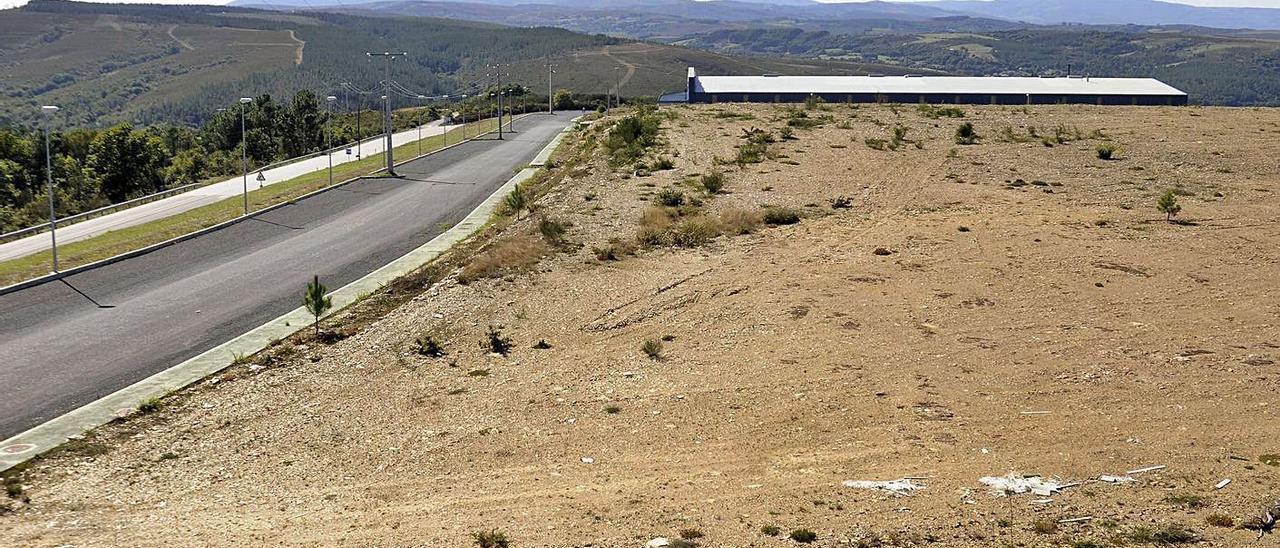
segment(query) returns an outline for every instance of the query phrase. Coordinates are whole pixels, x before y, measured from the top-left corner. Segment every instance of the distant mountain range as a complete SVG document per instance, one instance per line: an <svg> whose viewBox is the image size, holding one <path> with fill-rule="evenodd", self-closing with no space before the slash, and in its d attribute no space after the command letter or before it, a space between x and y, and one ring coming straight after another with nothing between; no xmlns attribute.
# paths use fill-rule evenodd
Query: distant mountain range
<svg viewBox="0 0 1280 548"><path fill-rule="evenodd" d="M233 5L261 7L271 9L338 9L344 11L377 11L400 14L433 9L441 13L470 13L473 17L496 18L541 18L558 14L592 14L605 18L626 18L640 15L673 17L714 20L723 23L801 20L820 21L869 19L918 20L962 16L1044 25L1080 23L1094 25L1189 25L1230 29L1280 30L1280 9L1260 8L1224 8L1202 7L1151 0L942 0L926 2L873 2L822 3L806 0L477 0L452 1L378 0L370 2L327 0L234 0Z"/></svg>

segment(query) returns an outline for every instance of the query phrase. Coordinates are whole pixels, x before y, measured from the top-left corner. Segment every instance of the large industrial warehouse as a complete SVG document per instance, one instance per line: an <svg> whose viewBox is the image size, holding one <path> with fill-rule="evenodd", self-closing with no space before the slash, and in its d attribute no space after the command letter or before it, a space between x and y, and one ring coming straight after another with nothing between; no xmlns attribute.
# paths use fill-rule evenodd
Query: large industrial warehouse
<svg viewBox="0 0 1280 548"><path fill-rule="evenodd" d="M694 68L689 67L686 91L663 95L660 103L708 103L727 102L788 103L803 102L814 97L833 103L865 103L884 102L901 103L988 104L1014 105L1031 104L1162 105L1187 105L1187 94L1154 78L1101 78L1085 76L1049 77L976 77L908 75L904 76L791 76L772 75L752 76L699 76Z"/></svg>

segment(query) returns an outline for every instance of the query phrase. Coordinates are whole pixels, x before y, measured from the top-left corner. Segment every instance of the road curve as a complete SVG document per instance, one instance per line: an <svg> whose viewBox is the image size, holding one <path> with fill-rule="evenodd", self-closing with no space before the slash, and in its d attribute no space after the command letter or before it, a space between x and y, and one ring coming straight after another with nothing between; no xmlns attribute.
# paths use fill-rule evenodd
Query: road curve
<svg viewBox="0 0 1280 548"><path fill-rule="evenodd" d="M58 228L57 237L60 246L116 230L164 218L242 194L245 184L243 176L237 176L173 196ZM257 171L248 175L248 188L252 190L328 168L328 157L320 155L262 171L264 182L257 181ZM50 235L46 232L0 244L0 261L13 259L48 250L50 246ZM333 154L334 166L356 160L358 151L365 157L382 153L385 147L385 134L363 141L359 147L354 146L349 150L340 150ZM423 138L442 134L446 129L437 122L393 134L393 145L399 146L418 140L419 134Z"/></svg>
<svg viewBox="0 0 1280 548"><path fill-rule="evenodd" d="M306 282L316 273L332 289L359 278L437 236L443 224L456 223L537 154L577 113L560 113L554 116L534 115L515 122L517 132L500 141L493 138L470 142L399 167L404 178L365 179L291 204L228 227L144 255L0 297L0 439L7 438L189 358L297 307Z"/></svg>

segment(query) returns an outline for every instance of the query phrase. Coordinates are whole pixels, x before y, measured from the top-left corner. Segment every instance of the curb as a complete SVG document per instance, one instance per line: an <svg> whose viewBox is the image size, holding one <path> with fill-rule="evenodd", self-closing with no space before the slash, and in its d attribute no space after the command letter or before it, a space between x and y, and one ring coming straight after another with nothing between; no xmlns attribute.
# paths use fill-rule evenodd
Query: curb
<svg viewBox="0 0 1280 548"><path fill-rule="evenodd" d="M357 176L285 201L262 208L229 220L138 249L68 269L58 273L51 273L0 288L0 296L50 282L69 276L149 253L232 225L295 202L341 187L369 176L383 169L379 169L369 174ZM472 141L489 134L496 133L496 129L466 139L393 164L397 166L439 153Z"/></svg>
<svg viewBox="0 0 1280 548"><path fill-rule="evenodd" d="M248 356L266 348L273 342L310 327L313 318L304 308L300 307L196 356L74 410L0 442L0 472L10 469L62 444L72 438L134 412L139 402L180 390L232 365L237 356ZM393 280L420 268L485 226L506 195L518 185L532 177L540 168L526 167L497 189L467 215L465 219L421 246L351 283L330 293L334 305L325 316L330 316ZM572 128L572 124L556 135L537 156L549 156Z"/></svg>

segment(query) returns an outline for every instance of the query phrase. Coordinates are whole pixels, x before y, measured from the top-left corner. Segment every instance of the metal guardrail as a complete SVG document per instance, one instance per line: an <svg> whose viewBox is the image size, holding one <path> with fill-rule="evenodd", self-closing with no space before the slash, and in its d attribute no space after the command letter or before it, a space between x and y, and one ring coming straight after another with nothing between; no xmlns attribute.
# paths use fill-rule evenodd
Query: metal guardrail
<svg viewBox="0 0 1280 548"><path fill-rule="evenodd" d="M86 220L170 197L203 187L221 182L226 179L220 179L209 182L192 183L88 211L66 216L57 220L57 226L62 227ZM256 168L255 171L263 171L307 160L337 151L341 151L356 145L357 141L353 141L335 147L280 161ZM51 224L47 222L0 235L0 243L6 243L47 231ZM370 142L385 138L385 134L360 140L360 143Z"/></svg>

